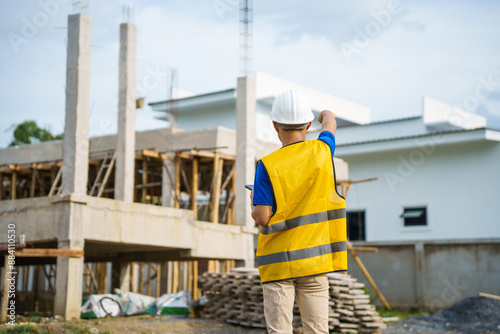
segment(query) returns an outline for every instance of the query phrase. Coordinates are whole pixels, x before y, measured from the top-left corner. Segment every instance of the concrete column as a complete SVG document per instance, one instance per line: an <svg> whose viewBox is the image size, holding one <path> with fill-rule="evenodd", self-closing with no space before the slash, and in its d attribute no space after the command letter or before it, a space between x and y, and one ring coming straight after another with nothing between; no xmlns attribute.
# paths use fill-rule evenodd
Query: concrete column
<svg viewBox="0 0 500 334"><path fill-rule="evenodd" d="M115 199L127 202L133 202L134 186L134 176L135 172L134 168L135 158L135 131L134 127L135 121L136 100L135 91L136 61L136 25L128 23L122 23L120 26L120 44L119 67L119 102L118 123L117 146L117 156L115 174Z"/></svg>
<svg viewBox="0 0 500 334"><path fill-rule="evenodd" d="M255 133L255 80L251 77L247 76L238 78L237 85L236 113L237 125L237 142L236 165L236 220L235 224L244 226L243 232L246 230L251 231L256 224L251 217L251 211L250 192L243 186L254 183L255 169L255 149L254 145ZM243 266L254 267L254 241L253 234L248 232L245 245L241 245L249 252Z"/></svg>
<svg viewBox="0 0 500 334"><path fill-rule="evenodd" d="M130 291L131 273L131 268L132 264L129 262L122 262L116 261L112 263L112 281L111 288L113 292L115 288L123 291Z"/></svg>
<svg viewBox="0 0 500 334"><path fill-rule="evenodd" d="M67 75L66 80L66 104L63 149L62 194L74 193L86 196L87 190L89 143L89 100L90 78L90 53L91 19L81 14L68 15Z"/></svg>
<svg viewBox="0 0 500 334"><path fill-rule="evenodd" d="M68 320L73 318L80 319L80 309L82 301L83 270L84 262L84 258L82 257L77 258L67 257L57 257L57 261L55 287L56 289L54 304L54 314L59 315ZM71 240L67 241L58 241L58 248L63 249L83 249L83 240Z"/></svg>
<svg viewBox="0 0 500 334"><path fill-rule="evenodd" d="M426 281L425 246L424 242L418 240L415 244L415 274L417 297L417 305L420 307L425 307L426 299Z"/></svg>
<svg viewBox="0 0 500 334"><path fill-rule="evenodd" d="M175 184L172 184L172 182L175 182L175 173L176 173L175 169L176 167L175 162L169 159L164 160L165 163L162 168L162 206L174 207L175 201ZM171 181L168 173L173 180ZM167 174L167 167L169 169Z"/></svg>

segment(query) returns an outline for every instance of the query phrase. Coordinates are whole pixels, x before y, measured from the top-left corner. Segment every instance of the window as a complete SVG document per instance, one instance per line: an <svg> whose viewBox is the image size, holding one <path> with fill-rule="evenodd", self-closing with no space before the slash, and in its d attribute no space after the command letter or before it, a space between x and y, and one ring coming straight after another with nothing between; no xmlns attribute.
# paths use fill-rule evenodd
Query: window
<svg viewBox="0 0 500 334"><path fill-rule="evenodd" d="M414 208L404 208L404 212L402 213L400 217L404 219L404 226L427 226L427 220L426 207L418 207Z"/></svg>
<svg viewBox="0 0 500 334"><path fill-rule="evenodd" d="M358 240L366 240L365 229L365 211L351 211L347 213L347 233L348 239L353 241Z"/></svg>

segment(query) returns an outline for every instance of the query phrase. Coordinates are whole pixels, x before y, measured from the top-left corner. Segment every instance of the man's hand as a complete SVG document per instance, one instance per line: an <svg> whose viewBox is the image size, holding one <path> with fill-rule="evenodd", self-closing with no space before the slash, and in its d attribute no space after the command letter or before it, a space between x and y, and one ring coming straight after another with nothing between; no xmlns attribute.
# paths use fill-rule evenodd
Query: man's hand
<svg viewBox="0 0 500 334"><path fill-rule="evenodd" d="M323 110L319 115L318 120L322 125L322 131L329 131L333 133L335 136L337 126L336 119L336 115L332 112L328 110Z"/></svg>
<svg viewBox="0 0 500 334"><path fill-rule="evenodd" d="M253 192L254 194L253 188L250 195L251 202L251 206L252 212L251 211L252 218L256 221L258 225L262 226L266 226L268 223L273 213L272 212L272 208L271 206L263 205L259 205L253 206Z"/></svg>

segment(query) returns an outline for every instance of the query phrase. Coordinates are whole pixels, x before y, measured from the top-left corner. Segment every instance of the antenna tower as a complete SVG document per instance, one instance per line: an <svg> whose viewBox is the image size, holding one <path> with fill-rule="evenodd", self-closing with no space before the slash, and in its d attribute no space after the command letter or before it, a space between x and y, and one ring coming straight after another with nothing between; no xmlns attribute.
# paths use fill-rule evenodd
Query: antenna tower
<svg viewBox="0 0 500 334"><path fill-rule="evenodd" d="M246 76L251 75L252 71L252 23L253 19L252 0L240 0L240 69L241 75Z"/></svg>

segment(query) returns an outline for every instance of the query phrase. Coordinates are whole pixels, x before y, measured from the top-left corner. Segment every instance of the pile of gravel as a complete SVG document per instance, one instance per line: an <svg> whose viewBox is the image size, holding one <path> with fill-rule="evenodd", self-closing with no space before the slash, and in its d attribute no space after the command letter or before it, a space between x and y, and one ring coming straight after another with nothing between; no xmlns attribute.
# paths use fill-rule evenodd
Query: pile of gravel
<svg viewBox="0 0 500 334"><path fill-rule="evenodd" d="M420 316L407 319L398 323L395 328L393 327L383 333L407 333L405 332L417 333L500 333L500 301L488 298L476 297L471 297L461 301L450 307L427 316Z"/></svg>

